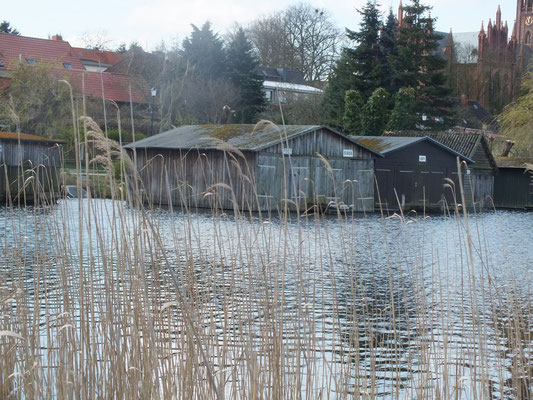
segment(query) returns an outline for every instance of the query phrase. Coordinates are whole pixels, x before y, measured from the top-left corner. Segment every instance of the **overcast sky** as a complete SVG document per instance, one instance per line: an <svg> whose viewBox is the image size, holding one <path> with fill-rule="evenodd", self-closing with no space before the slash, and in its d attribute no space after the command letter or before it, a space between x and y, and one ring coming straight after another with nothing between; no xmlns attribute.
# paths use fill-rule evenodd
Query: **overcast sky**
<svg viewBox="0 0 533 400"><path fill-rule="evenodd" d="M20 0L2 2L0 20L7 20L25 36L45 38L57 33L74 46L83 46L83 37L102 37L107 41L110 48L115 48L122 42L129 43L136 41L146 49L151 50L164 40L168 45L177 41L181 42L191 31L190 23L200 26L207 20L211 22L214 30L222 34L228 31L235 22L246 25L261 15L265 15L284 9L289 5L302 2L289 0L227 0L223 1L207 0L98 0L80 2L69 0ZM506 0L466 0L425 0L424 3L433 7L432 16L437 17L437 29L441 31L468 32L479 31L482 20L486 25L490 17L494 20L498 4L502 3L502 19L508 21L511 31L516 15L516 1ZM315 7L326 9L329 13L333 22L340 28L348 27L353 30L358 28L360 19L356 10L365 4L367 0L316 0L307 2ZM397 12L399 0L383 0L379 3L385 13L391 6Z"/></svg>

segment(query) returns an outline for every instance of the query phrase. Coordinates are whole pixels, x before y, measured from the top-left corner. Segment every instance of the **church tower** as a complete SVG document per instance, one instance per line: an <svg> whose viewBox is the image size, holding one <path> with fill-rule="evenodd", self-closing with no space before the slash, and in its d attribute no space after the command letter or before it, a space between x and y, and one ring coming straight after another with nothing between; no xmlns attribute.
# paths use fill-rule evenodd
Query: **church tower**
<svg viewBox="0 0 533 400"><path fill-rule="evenodd" d="M516 29L516 37L517 43L521 45L523 44L529 46L532 50L533 48L533 0L517 0L517 6Z"/></svg>

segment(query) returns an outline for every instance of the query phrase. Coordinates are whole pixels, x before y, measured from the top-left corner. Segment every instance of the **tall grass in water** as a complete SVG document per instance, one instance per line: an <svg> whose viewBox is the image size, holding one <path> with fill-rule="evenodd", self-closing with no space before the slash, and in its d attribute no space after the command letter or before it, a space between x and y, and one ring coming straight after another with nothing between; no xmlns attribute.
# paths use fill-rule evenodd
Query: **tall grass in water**
<svg viewBox="0 0 533 400"><path fill-rule="evenodd" d="M199 213L190 202L176 210L143 203L143 187L136 179L135 165L88 119L90 137L102 154L95 160L107 168L111 200L101 200L86 181L89 198L23 208L7 207L1 210L0 327L0 398L46 398L323 399L327 398L456 399L531 398L531 291L518 274L502 283L498 266L492 265L481 216L452 214L443 217L448 229L436 232L431 217L398 214L360 217L344 211L328 217L318 209L289 213L285 208L276 215L261 215L241 212L238 198L232 213L217 208L217 191L231 189L219 184L203 195L213 197L213 210ZM187 194L185 183L169 182L173 190ZM113 173L113 159L121 158L122 174ZM167 179L168 171L162 170L160 179Z"/></svg>

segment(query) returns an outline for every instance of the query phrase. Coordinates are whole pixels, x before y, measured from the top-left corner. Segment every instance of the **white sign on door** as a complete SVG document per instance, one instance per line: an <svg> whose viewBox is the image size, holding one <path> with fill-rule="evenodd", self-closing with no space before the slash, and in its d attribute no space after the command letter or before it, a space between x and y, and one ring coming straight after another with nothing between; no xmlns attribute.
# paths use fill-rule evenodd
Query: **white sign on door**
<svg viewBox="0 0 533 400"><path fill-rule="evenodd" d="M353 150L351 149L344 149L343 152L343 157L348 158L352 158L353 156Z"/></svg>

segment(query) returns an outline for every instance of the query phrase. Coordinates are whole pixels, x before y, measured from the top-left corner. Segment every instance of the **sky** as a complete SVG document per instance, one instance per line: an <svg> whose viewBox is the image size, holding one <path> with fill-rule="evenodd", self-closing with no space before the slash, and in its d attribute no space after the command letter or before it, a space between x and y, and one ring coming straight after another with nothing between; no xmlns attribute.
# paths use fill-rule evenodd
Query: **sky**
<svg viewBox="0 0 533 400"><path fill-rule="evenodd" d="M246 27L253 19L285 9L288 5L301 3L301 0L227 0L223 1L207 0L95 0L88 1L56 0L20 0L3 2L0 19L8 21L25 36L44 38L60 33L71 45L83 47L86 43L104 42L108 48L113 49L124 43L129 44L135 41L148 50L156 49L163 41L168 47L180 42L191 33L191 23L200 26L206 21L210 21L214 31L222 35L231 30L236 22ZM511 31L516 17L516 1L505 0L422 0L423 3L433 7L432 16L437 18L436 26L439 31L468 32L479 31L482 20L487 25L489 18L495 19L497 7L501 4L503 21L507 20ZM327 10L333 23L341 29L348 28L356 31L361 19L356 11L366 4L366 0L310 0L305 2L315 7ZM385 14L391 6L396 15L400 0L380 0L379 4Z"/></svg>

